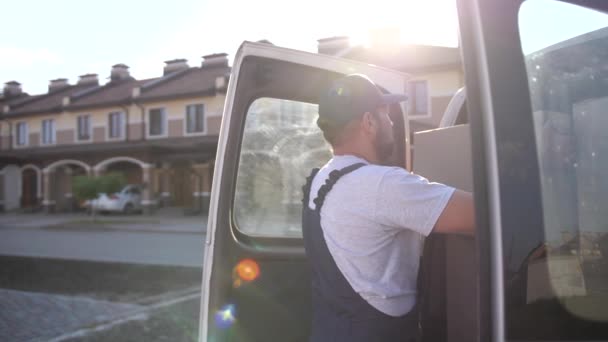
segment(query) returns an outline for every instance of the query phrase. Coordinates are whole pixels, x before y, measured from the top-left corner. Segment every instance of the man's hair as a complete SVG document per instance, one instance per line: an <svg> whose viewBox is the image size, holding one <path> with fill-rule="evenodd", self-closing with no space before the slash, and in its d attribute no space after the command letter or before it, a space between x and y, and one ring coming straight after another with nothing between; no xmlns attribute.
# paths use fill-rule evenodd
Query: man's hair
<svg viewBox="0 0 608 342"><path fill-rule="evenodd" d="M346 136L345 137L346 130L349 124L353 122L361 119L365 113L361 113L359 114L353 115L351 120L342 125L333 125L329 122L320 117L317 120L317 125L321 130L326 141L333 146L342 143ZM379 111L377 107L376 109L369 111L372 115L375 120L380 120L379 115Z"/></svg>
<svg viewBox="0 0 608 342"><path fill-rule="evenodd" d="M317 120L317 124L318 126L321 130L326 141L329 143L334 147L337 142L337 138L341 130L340 129L335 127L335 125L331 125L330 122L325 119L321 118L320 116Z"/></svg>
<svg viewBox="0 0 608 342"><path fill-rule="evenodd" d="M319 118L316 123L322 131L325 138L328 142L334 146L344 139L347 132L344 130L355 120L359 120L365 112L374 112L379 106L402 102L408 97L401 94L385 94L366 76L358 74L352 74L340 78L333 81L329 89L322 94L319 99Z"/></svg>
<svg viewBox="0 0 608 342"><path fill-rule="evenodd" d="M351 116L352 119L344 123L333 123L321 117L317 118L317 125L321 130L326 141L333 146L335 146L343 142L346 136L345 137L346 130L349 124L357 120L360 120L364 113L359 113Z"/></svg>

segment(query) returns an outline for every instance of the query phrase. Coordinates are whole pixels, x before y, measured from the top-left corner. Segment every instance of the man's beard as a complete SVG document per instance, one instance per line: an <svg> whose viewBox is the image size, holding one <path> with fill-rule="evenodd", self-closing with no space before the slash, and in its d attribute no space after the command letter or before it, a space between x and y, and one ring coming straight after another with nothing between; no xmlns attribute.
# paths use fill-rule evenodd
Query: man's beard
<svg viewBox="0 0 608 342"><path fill-rule="evenodd" d="M393 140L388 140L385 136L377 135L374 144L376 154L381 165L386 165L391 164L395 145Z"/></svg>

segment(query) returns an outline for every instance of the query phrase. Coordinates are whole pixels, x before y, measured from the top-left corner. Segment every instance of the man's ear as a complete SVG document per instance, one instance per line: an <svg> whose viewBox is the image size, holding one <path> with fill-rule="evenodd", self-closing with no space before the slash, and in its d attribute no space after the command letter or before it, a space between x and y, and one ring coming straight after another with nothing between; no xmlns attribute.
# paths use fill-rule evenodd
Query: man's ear
<svg viewBox="0 0 608 342"><path fill-rule="evenodd" d="M370 131L375 127L376 123L374 120L372 113L368 112L365 112L362 116L361 123L362 127L366 132Z"/></svg>

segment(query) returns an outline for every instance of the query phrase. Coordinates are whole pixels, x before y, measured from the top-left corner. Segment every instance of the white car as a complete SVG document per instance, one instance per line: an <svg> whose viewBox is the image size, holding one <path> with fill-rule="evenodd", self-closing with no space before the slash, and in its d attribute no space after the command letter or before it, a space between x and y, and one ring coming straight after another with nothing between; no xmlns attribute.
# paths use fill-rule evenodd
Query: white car
<svg viewBox="0 0 608 342"><path fill-rule="evenodd" d="M129 184L125 186L122 190L116 193L110 194L100 193L98 198L91 201L93 210L94 209L101 212L119 212L127 214L131 214L135 212L140 212L142 208L141 203L141 186Z"/></svg>

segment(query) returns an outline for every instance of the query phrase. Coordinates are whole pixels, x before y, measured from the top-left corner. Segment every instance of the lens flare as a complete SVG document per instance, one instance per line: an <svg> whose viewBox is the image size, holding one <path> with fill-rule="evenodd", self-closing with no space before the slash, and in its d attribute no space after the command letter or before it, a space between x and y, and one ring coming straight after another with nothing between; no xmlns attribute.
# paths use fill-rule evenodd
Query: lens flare
<svg viewBox="0 0 608 342"><path fill-rule="evenodd" d="M239 279L245 282L250 282L258 278L260 273L260 269L258 263L251 259L244 259L239 262L236 267L236 272Z"/></svg>
<svg viewBox="0 0 608 342"><path fill-rule="evenodd" d="M236 312L235 311L235 304L227 304L217 311L215 315L215 322L217 327L221 329L226 329L233 325L236 319L235 316Z"/></svg>

